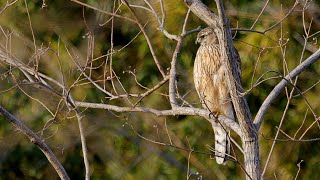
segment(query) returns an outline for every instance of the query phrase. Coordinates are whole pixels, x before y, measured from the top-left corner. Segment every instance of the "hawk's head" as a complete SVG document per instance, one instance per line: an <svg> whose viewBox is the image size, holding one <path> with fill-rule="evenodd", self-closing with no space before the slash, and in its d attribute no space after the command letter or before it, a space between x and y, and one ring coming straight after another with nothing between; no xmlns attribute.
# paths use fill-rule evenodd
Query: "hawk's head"
<svg viewBox="0 0 320 180"><path fill-rule="evenodd" d="M213 29L214 28L208 27L204 29L199 32L197 36L196 43L200 43L202 45L209 45L218 44L218 40L216 35Z"/></svg>

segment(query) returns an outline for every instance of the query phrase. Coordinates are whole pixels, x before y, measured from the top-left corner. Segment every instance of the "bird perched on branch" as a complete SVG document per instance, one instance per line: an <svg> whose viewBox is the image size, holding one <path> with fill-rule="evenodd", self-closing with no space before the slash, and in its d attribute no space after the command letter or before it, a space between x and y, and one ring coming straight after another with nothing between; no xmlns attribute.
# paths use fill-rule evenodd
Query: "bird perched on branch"
<svg viewBox="0 0 320 180"><path fill-rule="evenodd" d="M201 43L197 53L194 64L194 79L195 87L201 101L203 107L208 110L215 115L224 115L231 119L235 120L234 111L226 78L227 74L227 67L222 63L223 59L220 53L221 52L219 43L218 38L213 28L208 27L202 30L198 33L196 43ZM215 152L216 160L218 164L225 164L228 156L226 155L230 154L230 138L229 136L230 132L227 127L222 123L217 120L211 123L214 131L215 139ZM237 56L237 72L241 73L240 62L239 56ZM235 47L234 50L237 54Z"/></svg>

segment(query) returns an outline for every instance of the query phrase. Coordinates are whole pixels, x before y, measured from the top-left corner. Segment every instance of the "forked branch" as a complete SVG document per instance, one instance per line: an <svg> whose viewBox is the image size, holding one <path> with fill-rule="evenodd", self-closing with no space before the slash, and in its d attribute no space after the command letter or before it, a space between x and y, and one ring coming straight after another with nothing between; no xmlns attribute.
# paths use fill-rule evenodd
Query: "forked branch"
<svg viewBox="0 0 320 180"><path fill-rule="evenodd" d="M320 49L319 49L304 61L300 64L294 69L286 76L285 76L283 80L279 82L269 94L267 98L265 99L258 112L254 120L254 124L256 125L257 129L259 129L263 121L263 119L269 108L271 104L279 95L288 84L289 84L290 80L294 78L301 73L306 69L312 64L316 62L320 59Z"/></svg>

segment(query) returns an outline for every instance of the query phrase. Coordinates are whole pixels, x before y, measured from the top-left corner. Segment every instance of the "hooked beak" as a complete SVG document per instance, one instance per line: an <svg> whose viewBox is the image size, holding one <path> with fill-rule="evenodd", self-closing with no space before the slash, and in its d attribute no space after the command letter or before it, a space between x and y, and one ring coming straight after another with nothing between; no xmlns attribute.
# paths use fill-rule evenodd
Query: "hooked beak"
<svg viewBox="0 0 320 180"><path fill-rule="evenodd" d="M195 42L195 44L196 44L200 43L200 39L198 37Z"/></svg>

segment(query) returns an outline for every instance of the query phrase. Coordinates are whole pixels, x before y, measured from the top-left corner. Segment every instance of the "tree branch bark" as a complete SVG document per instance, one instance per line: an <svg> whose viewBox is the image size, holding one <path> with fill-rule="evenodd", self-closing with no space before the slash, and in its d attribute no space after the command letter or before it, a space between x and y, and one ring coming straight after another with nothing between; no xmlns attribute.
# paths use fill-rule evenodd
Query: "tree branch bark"
<svg viewBox="0 0 320 180"><path fill-rule="evenodd" d="M263 119L271 104L279 95L285 87L290 81L290 79L293 79L312 64L316 62L320 59L320 49L319 49L309 57L299 65L286 76L285 76L283 80L279 82L269 94L267 98L265 99L258 112L255 118L254 123L257 129L259 129L260 128L263 121Z"/></svg>
<svg viewBox="0 0 320 180"><path fill-rule="evenodd" d="M174 109L178 107L179 107L178 103L176 99L176 85L177 79L176 74L176 67L178 55L181 49L183 40L183 37L179 37L177 42L176 47L173 53L173 56L171 62L169 84L169 96L170 104L173 110Z"/></svg>
<svg viewBox="0 0 320 180"><path fill-rule="evenodd" d="M123 107L112 105L99 103L95 103L83 102L75 101L75 105L78 107L90 108L103 109L109 110L117 112L140 112L149 113L153 114L157 116L168 116L187 115L200 116L206 119L210 122L216 121L215 117L209 117L210 112L204 109L197 108L183 107L176 107L175 109L165 110L159 110L151 108L141 107ZM222 122L235 132L241 137L243 135L240 127L238 123L231 119L223 115L219 115L218 118L219 121Z"/></svg>
<svg viewBox="0 0 320 180"><path fill-rule="evenodd" d="M22 132L30 139L31 143L35 144L44 154L48 160L54 168L57 173L62 180L68 180L70 179L64 168L51 150L47 144L45 144L43 140L39 137L29 128L21 121L16 118L12 115L5 109L1 106L0 107L0 113L5 119Z"/></svg>

